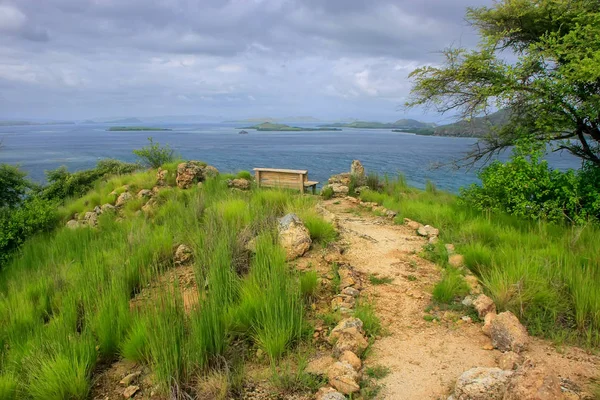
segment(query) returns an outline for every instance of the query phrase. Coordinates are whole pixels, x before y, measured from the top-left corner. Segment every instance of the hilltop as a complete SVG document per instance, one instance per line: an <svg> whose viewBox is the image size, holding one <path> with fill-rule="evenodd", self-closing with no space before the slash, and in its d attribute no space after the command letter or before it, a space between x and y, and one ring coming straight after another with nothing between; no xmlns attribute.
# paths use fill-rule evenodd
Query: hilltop
<svg viewBox="0 0 600 400"><path fill-rule="evenodd" d="M435 126L435 124L431 123L422 122L417 120L411 119L401 119L391 123L387 123L368 121L356 121L345 123L337 123L321 125L321 126L326 127L345 127L349 128L372 129L405 129L426 128L430 128Z"/></svg>

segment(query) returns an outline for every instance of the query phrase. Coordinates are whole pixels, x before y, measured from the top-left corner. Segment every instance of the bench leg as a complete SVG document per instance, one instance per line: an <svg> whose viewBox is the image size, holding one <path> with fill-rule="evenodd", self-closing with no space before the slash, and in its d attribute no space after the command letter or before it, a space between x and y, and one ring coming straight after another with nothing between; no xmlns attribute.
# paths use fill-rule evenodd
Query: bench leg
<svg viewBox="0 0 600 400"><path fill-rule="evenodd" d="M312 194L315 195L316 193L316 185L313 185L312 188Z"/></svg>

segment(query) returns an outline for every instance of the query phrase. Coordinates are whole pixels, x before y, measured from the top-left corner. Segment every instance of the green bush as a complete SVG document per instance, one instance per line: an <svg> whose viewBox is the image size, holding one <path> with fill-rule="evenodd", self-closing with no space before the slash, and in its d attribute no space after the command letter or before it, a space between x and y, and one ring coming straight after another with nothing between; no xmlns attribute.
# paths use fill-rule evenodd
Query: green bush
<svg viewBox="0 0 600 400"><path fill-rule="evenodd" d="M0 164L0 208L6 207L10 207L10 208L18 206L23 200L25 195L34 185L26 179L26 173L21 171L16 167L6 164Z"/></svg>
<svg viewBox="0 0 600 400"><path fill-rule="evenodd" d="M541 161L539 152L529 156L517 148L509 162L503 163L496 160L478 174L482 185L474 184L461 191L462 201L480 210L488 210L498 212L504 212L524 218L535 219L541 218L551 221L572 221L578 223L584 223L591 219L600 219L600 168L589 163L577 172L570 170L564 172L551 169L546 161Z"/></svg>
<svg viewBox="0 0 600 400"><path fill-rule="evenodd" d="M337 233L333 225L314 213L307 213L303 215L302 214L301 218L309 232L312 240L316 243L320 244L324 246L336 240L337 237Z"/></svg>
<svg viewBox="0 0 600 400"><path fill-rule="evenodd" d="M334 194L333 188L329 186L325 186L321 191L321 196L326 200L333 198Z"/></svg>
<svg viewBox="0 0 600 400"><path fill-rule="evenodd" d="M158 168L162 165L174 161L174 152L168 145L162 146L158 143L154 142L152 137L148 137L149 145L142 148L133 150L133 153L140 158L141 162L145 165L151 168Z"/></svg>
<svg viewBox="0 0 600 400"><path fill-rule="evenodd" d="M253 180L253 175L248 171L242 170L243 171L239 171L236 175L236 178L241 179L245 179L251 181Z"/></svg>

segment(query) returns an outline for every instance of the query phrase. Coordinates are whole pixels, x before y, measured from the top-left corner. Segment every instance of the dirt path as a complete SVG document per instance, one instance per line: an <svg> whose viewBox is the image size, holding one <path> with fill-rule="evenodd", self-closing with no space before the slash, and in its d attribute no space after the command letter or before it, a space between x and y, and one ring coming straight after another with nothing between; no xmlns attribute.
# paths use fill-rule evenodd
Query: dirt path
<svg viewBox="0 0 600 400"><path fill-rule="evenodd" d="M470 368L481 366L497 366L497 359L502 352L491 350L491 340L482 333L480 324L462 322L460 314L447 312L439 323L424 321L425 310L431 302L431 289L440 278L440 269L434 264L421 258L418 254L426 241L406 226L393 225L389 220L375 216L347 200L333 199L323 202L323 206L337 217L342 242L347 246L344 259L362 274L393 278L390 284L375 285L367 284L361 295L373 298L377 312L389 333L376 341L366 361L367 366L381 365L390 368L390 374L379 382L385 386L380 395L384 399L446 399L459 375ZM576 348L562 348L560 354L549 342L535 339L523 356L541 364L545 364L560 376L585 386L597 378L600 359Z"/></svg>

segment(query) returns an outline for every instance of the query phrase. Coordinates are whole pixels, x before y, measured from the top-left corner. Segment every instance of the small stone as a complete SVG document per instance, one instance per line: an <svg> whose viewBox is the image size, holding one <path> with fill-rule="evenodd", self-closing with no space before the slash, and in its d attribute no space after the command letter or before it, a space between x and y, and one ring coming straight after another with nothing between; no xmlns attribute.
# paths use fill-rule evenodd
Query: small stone
<svg viewBox="0 0 600 400"><path fill-rule="evenodd" d="M484 324L482 327L482 331L485 335L490 336L490 334L491 324L494 318L496 318L497 314L495 312L491 312L487 314L486 315L484 319Z"/></svg>
<svg viewBox="0 0 600 400"><path fill-rule="evenodd" d="M344 351L339 358L339 361L344 362L345 362L351 365L355 371L359 371L362 367L362 363L360 359L357 355L350 351Z"/></svg>
<svg viewBox="0 0 600 400"><path fill-rule="evenodd" d="M464 256L459 254L453 254L449 256L448 263L452 266L456 268L460 268L464 266L465 265Z"/></svg>
<svg viewBox="0 0 600 400"><path fill-rule="evenodd" d="M137 194L137 198L148 198L152 197L153 193L151 190L145 189L141 189Z"/></svg>
<svg viewBox="0 0 600 400"><path fill-rule="evenodd" d="M419 223L415 221L408 219L409 218L404 218L404 224L410 228L416 230L418 230L422 225Z"/></svg>
<svg viewBox="0 0 600 400"><path fill-rule="evenodd" d="M464 277L464 279L467 284L469 288L469 293L473 295L477 295L482 293L483 291L481 286L477 277L471 274L469 274Z"/></svg>
<svg viewBox="0 0 600 400"><path fill-rule="evenodd" d="M333 357L327 355L327 356L318 357L310 361L307 365L305 371L308 373L315 375L326 375L328 370L336 361Z"/></svg>
<svg viewBox="0 0 600 400"><path fill-rule="evenodd" d="M473 304L473 298L470 296L466 296L462 301L461 303L466 307L471 307Z"/></svg>
<svg viewBox="0 0 600 400"><path fill-rule="evenodd" d="M438 243L439 241L439 240L437 236L433 236L428 239L428 243L434 245Z"/></svg>
<svg viewBox="0 0 600 400"><path fill-rule="evenodd" d="M478 314L479 318L483 318L489 313L496 313L496 308L495 304L492 299L484 294L480 294L473 302L473 305Z"/></svg>
<svg viewBox="0 0 600 400"><path fill-rule="evenodd" d="M107 203L101 206L101 213L105 213L110 211L114 211L116 207L111 204Z"/></svg>
<svg viewBox="0 0 600 400"><path fill-rule="evenodd" d="M315 395L315 400L346 400L345 396L334 389L330 387L323 387L319 389Z"/></svg>
<svg viewBox="0 0 600 400"><path fill-rule="evenodd" d="M193 252L191 248L184 244L180 244L177 248L174 255L174 261L175 265L185 265L190 263L193 259Z"/></svg>
<svg viewBox="0 0 600 400"><path fill-rule="evenodd" d="M128 399L134 396L139 390L140 389L139 386L131 385L126 388L123 393L123 397L126 399Z"/></svg>
<svg viewBox="0 0 600 400"><path fill-rule="evenodd" d="M98 222L98 215L94 212L86 212L84 215L84 222L90 226L96 226Z"/></svg>
<svg viewBox="0 0 600 400"><path fill-rule="evenodd" d="M141 374L141 372L140 371L136 371L136 372L129 374L122 379L119 383L124 386L130 386Z"/></svg>
<svg viewBox="0 0 600 400"><path fill-rule="evenodd" d="M368 341L364 337L362 333L355 327L351 327L341 331L338 338L335 342L333 346L333 352L334 356L340 356L343 352L347 350L352 352L358 355L362 354L368 346Z"/></svg>
<svg viewBox="0 0 600 400"><path fill-rule="evenodd" d="M357 297L360 295L360 291L352 287L347 287L342 290L342 294L356 298Z"/></svg>
<svg viewBox="0 0 600 400"><path fill-rule="evenodd" d="M421 236L428 237L439 236L439 230L429 225L424 225L426 226L419 226L417 230L417 233Z"/></svg>
<svg viewBox="0 0 600 400"><path fill-rule="evenodd" d="M514 352L510 351L504 353L499 357L498 362L499 367L504 370L513 370L517 369L522 362L522 357Z"/></svg>
<svg viewBox="0 0 600 400"><path fill-rule="evenodd" d="M332 343L339 338L340 333L344 330L350 328L357 328L361 333L363 328L363 321L358 318L347 318L340 321L333 329L330 334L329 338L329 342Z"/></svg>
<svg viewBox="0 0 600 400"><path fill-rule="evenodd" d="M279 231L279 241L286 251L286 259L289 261L301 256L309 249L312 243L309 232L297 215L293 214L287 214L287 215L279 219L278 229Z"/></svg>
<svg viewBox="0 0 600 400"><path fill-rule="evenodd" d="M464 316L460 318L462 319L461 320L466 323L470 323L472 322L472 318L468 316Z"/></svg>

